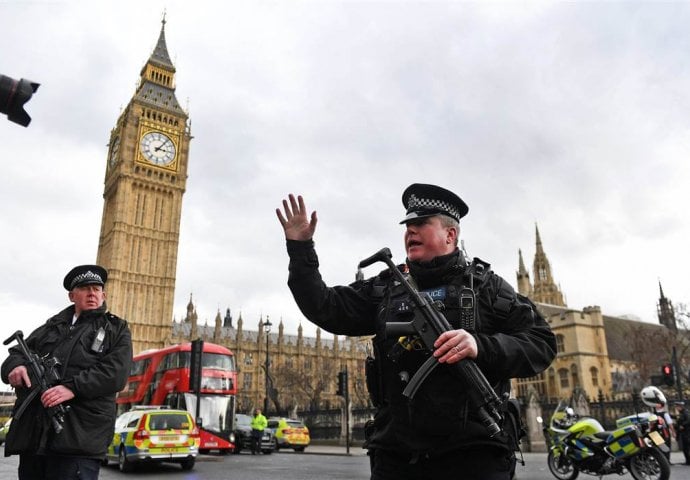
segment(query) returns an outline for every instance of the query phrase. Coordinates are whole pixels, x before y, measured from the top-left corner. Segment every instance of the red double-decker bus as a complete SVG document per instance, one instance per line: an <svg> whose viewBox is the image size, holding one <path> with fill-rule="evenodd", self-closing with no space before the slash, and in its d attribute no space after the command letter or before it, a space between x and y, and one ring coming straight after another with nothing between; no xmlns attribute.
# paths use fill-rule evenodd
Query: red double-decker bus
<svg viewBox="0 0 690 480"><path fill-rule="evenodd" d="M237 374L234 354L228 349L219 345L204 342L201 358L201 387L199 393L190 391L191 342L156 350L148 350L135 355L127 384L117 397L118 412L123 413L135 405L165 405L190 412L199 422L201 437L200 451L218 450L224 453L234 450L234 440L233 425L234 421ZM197 419L197 398L200 399Z"/></svg>

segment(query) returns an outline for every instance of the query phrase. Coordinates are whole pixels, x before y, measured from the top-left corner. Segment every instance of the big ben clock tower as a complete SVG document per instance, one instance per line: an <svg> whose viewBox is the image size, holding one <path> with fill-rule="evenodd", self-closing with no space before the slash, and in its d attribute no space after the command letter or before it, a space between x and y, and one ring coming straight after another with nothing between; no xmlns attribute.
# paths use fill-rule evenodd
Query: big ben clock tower
<svg viewBox="0 0 690 480"><path fill-rule="evenodd" d="M97 261L109 270L107 289L109 310L129 321L135 353L151 348L161 348L171 331L182 200L186 185L189 147L191 136L187 115L180 106L175 95L175 70L168 53L165 38L165 18L155 49L141 71L141 77L134 96L119 117L111 132L104 185L104 203Z"/></svg>

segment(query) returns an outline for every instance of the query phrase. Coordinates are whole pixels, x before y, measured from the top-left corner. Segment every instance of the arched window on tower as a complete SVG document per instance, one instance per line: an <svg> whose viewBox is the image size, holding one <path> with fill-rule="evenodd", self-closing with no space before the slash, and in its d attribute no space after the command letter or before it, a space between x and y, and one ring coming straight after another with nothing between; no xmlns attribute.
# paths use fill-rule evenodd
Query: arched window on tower
<svg viewBox="0 0 690 480"><path fill-rule="evenodd" d="M572 383L573 387L575 387L579 385L579 380L578 376L577 367L575 364L572 364L570 370L572 379Z"/></svg>
<svg viewBox="0 0 690 480"><path fill-rule="evenodd" d="M550 395L557 396L556 380L556 376L555 369L553 368L549 368L548 373L548 390Z"/></svg>
<svg viewBox="0 0 690 480"><path fill-rule="evenodd" d="M570 387L569 382L569 375L568 369L564 368L560 369L559 369L558 373L560 382L560 388L563 389L567 389Z"/></svg>
<svg viewBox="0 0 690 480"><path fill-rule="evenodd" d="M564 353L565 351L565 340L564 335L560 334L556 334L557 348L557 353Z"/></svg>
<svg viewBox="0 0 690 480"><path fill-rule="evenodd" d="M590 369L591 381L593 386L596 387L599 385L599 381L598 376L599 378L598 369L595 367L591 367Z"/></svg>

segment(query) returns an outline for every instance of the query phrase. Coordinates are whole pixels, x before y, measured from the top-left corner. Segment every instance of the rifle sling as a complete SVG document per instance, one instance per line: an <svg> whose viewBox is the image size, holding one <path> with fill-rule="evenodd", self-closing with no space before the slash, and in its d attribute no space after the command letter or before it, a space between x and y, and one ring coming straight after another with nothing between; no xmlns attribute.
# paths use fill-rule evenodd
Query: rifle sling
<svg viewBox="0 0 690 480"><path fill-rule="evenodd" d="M15 420L18 420L29 405L39 392L39 387L35 386L25 398L21 405L17 408L13 415L12 415Z"/></svg>

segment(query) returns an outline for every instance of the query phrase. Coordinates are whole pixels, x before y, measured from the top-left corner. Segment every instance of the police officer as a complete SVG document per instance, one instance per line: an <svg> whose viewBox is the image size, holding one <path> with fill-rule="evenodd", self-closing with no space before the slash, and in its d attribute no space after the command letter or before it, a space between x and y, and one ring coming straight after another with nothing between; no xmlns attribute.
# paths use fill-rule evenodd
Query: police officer
<svg viewBox="0 0 690 480"><path fill-rule="evenodd" d="M261 442L263 433L268 424L266 417L262 413L261 408L256 408L253 415L251 422L251 451L252 455L261 453Z"/></svg>
<svg viewBox="0 0 690 480"><path fill-rule="evenodd" d="M303 197L290 194L276 213L285 233L289 258L289 287L303 314L318 326L334 334L358 336L374 334L375 366L367 379L377 412L366 446L373 457L371 478L375 480L443 478L460 478L470 480L509 480L515 467L516 429L504 423L502 433L491 437L470 406L464 388L446 368L436 368L410 402L401 394L407 381L430 355L414 337L386 338L385 323L392 321L410 321L411 303L393 275L386 271L373 278L358 281L348 286L327 287L322 280L312 238L317 224L316 212L308 213ZM439 362L452 364L468 357L475 361L499 395L509 391L509 378L533 376L547 368L556 354L555 338L548 325L528 299L517 294L502 278L490 271L487 264L478 260L469 263L458 247L459 221L468 211L467 205L453 192L434 185L412 184L403 192L403 203L407 213L401 224L405 225L404 241L407 257L405 265L400 266L421 291L428 291L454 329L439 335L433 354ZM477 314L468 319L460 315L460 291L471 285L476 296Z"/></svg>
<svg viewBox="0 0 690 480"><path fill-rule="evenodd" d="M98 478L100 465L113 435L116 412L115 395L125 386L132 359L131 334L126 322L107 311L104 288L108 274L103 267L96 265L80 265L69 271L62 282L72 304L51 318L27 337L26 342L30 350L41 357L54 357L61 365L58 370L60 380L42 393L35 390L40 384L27 367L27 360L18 346L11 347L1 369L2 381L15 387L18 398L12 423L6 439L5 455L20 454L18 478L22 480L93 480ZM52 425L49 410L59 405L65 406L64 422L60 432ZM19 417L17 411L24 408Z"/></svg>
<svg viewBox="0 0 690 480"><path fill-rule="evenodd" d="M680 401L675 402L676 414L676 429L677 439L680 448L684 456L685 465L690 465L690 415L687 410L684 402Z"/></svg>

